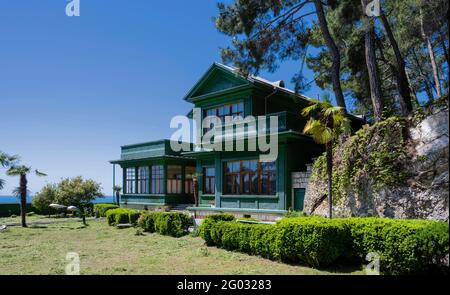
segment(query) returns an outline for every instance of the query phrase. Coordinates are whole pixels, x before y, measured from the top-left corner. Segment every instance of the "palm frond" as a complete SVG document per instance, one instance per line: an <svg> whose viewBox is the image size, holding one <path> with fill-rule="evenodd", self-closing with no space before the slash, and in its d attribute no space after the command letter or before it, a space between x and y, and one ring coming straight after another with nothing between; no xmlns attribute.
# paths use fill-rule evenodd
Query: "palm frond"
<svg viewBox="0 0 450 295"><path fill-rule="evenodd" d="M0 190L4 188L5 181L2 179L0 179Z"/></svg>
<svg viewBox="0 0 450 295"><path fill-rule="evenodd" d="M343 111L343 107L333 106L330 104L330 106L325 109L324 110L324 116L327 117L338 115L342 115Z"/></svg>
<svg viewBox="0 0 450 295"><path fill-rule="evenodd" d="M19 187L17 187L13 189L12 194L15 196L20 197L21 195L21 188ZM27 189L26 192L26 194L27 196L31 194L31 191Z"/></svg>
<svg viewBox="0 0 450 295"><path fill-rule="evenodd" d="M35 170L35 174L38 176L47 176L47 174L36 169Z"/></svg>
<svg viewBox="0 0 450 295"><path fill-rule="evenodd" d="M7 167L13 165L19 158L19 156L18 155L14 155L12 156L8 154L4 153L0 151L0 165L4 167Z"/></svg>
<svg viewBox="0 0 450 295"><path fill-rule="evenodd" d="M318 104L312 104L302 109L301 114L301 115L305 117L310 116L313 112L317 110L318 106Z"/></svg>
<svg viewBox="0 0 450 295"><path fill-rule="evenodd" d="M309 134L311 135L315 133L320 132L324 127L324 126L320 120L315 120L317 119L310 118L307 122L305 126L303 131L305 134Z"/></svg>
<svg viewBox="0 0 450 295"><path fill-rule="evenodd" d="M322 131L314 134L312 134L313 139L318 143L320 144L324 144L328 143L333 140L334 136L334 134L333 130L327 127L323 127Z"/></svg>
<svg viewBox="0 0 450 295"><path fill-rule="evenodd" d="M28 174L31 170L31 167L23 166L11 166L6 172L7 175L11 176L15 176L24 174Z"/></svg>

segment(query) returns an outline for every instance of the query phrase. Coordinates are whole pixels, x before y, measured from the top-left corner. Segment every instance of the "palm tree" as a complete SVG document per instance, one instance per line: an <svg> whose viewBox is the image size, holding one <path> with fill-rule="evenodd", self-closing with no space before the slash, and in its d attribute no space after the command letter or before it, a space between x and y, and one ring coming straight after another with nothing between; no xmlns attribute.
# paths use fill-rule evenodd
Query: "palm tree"
<svg viewBox="0 0 450 295"><path fill-rule="evenodd" d="M19 186L16 191L20 196L21 218L22 227L27 227L26 222L26 198L28 190L27 187L27 175L32 171L31 167L20 165L22 166L12 166L7 170L6 174L10 176L20 176L20 182ZM46 176L46 174L37 170L33 170L37 176Z"/></svg>
<svg viewBox="0 0 450 295"><path fill-rule="evenodd" d="M117 205L120 205L120 193L122 189L120 186L115 185L114 187L113 185L113 190L115 194L117 203Z"/></svg>
<svg viewBox="0 0 450 295"><path fill-rule="evenodd" d="M328 204L329 218L332 218L332 164L333 142L343 133L347 133L350 129L350 121L346 116L342 107L333 106L328 100L323 101L311 100L310 105L302 110L302 115L309 118L309 119L304 128L303 132L312 136L312 137L317 143L325 145L326 153L326 166L328 182Z"/></svg>

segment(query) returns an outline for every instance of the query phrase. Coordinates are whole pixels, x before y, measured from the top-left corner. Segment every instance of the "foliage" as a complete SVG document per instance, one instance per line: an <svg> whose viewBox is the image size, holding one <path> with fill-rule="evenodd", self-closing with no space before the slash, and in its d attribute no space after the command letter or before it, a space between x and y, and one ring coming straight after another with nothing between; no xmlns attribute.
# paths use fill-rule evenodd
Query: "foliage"
<svg viewBox="0 0 450 295"><path fill-rule="evenodd" d="M275 225L259 224L245 224L232 221L216 221L206 218L201 226L200 235L205 241L207 245L213 245L230 250L235 250L276 260L291 262L301 262L316 267L328 266L340 262L364 262L367 254L371 252L375 252L380 255L381 271L385 273L398 274L426 272L431 269L441 271L448 271L441 267L449 250L449 228L447 223L442 222L419 220L401 220L374 218L363 218L327 219L320 217L310 217L306 218L284 218Z"/></svg>
<svg viewBox="0 0 450 295"><path fill-rule="evenodd" d="M431 271L448 272L443 266L445 257L449 252L449 225L445 222L438 222L422 220L400 220L376 218L350 218L345 220L349 227L353 242L353 247L354 255L362 261L368 253L373 252L380 254L380 266L382 271L391 274L404 274L427 273Z"/></svg>
<svg viewBox="0 0 450 295"><path fill-rule="evenodd" d="M16 155L12 156L0 151L0 166L4 168L11 167L9 166L13 165L16 160L17 162L18 156ZM5 181L2 179L0 179L0 190L3 189Z"/></svg>
<svg viewBox="0 0 450 295"><path fill-rule="evenodd" d="M275 225L261 224L247 224L235 222L205 220L202 224L201 238L204 238L207 245L215 245L230 250L236 250L262 256L267 258L291 262L302 262L315 267L327 266L336 261L339 257L343 256L348 246L349 237L344 225L342 222L328 220L323 218L289 218L279 222Z"/></svg>
<svg viewBox="0 0 450 295"><path fill-rule="evenodd" d="M235 219L234 215L227 213L220 213L218 214L211 214L206 216L203 220L201 225L198 230L198 235L204 238L207 245L212 246L210 245L214 245L214 243L212 243L212 238L210 235L210 228L216 223L214 222L223 221L231 221L235 220Z"/></svg>
<svg viewBox="0 0 450 295"><path fill-rule="evenodd" d="M283 216L286 218L291 218L304 217L308 216L306 212L302 211L296 211L290 210Z"/></svg>
<svg viewBox="0 0 450 295"><path fill-rule="evenodd" d="M115 209L111 209L106 212L106 216L108 224L111 225L126 224L130 223L131 224L135 224L139 217L140 213L136 210L128 208L119 208Z"/></svg>
<svg viewBox="0 0 450 295"><path fill-rule="evenodd" d="M36 194L35 195L32 200L32 206L38 210L41 214L49 214L54 211L53 210L53 209L49 207L50 204L55 203L57 191L57 189L56 185L52 184L46 184L41 190L41 191Z"/></svg>
<svg viewBox="0 0 450 295"><path fill-rule="evenodd" d="M64 205L72 205L76 206L82 202L88 202L93 200L98 197L102 197L101 184L90 179L85 180L80 176L72 178L67 178L58 183L57 190L57 194L56 203Z"/></svg>
<svg viewBox="0 0 450 295"><path fill-rule="evenodd" d="M377 189L389 186L395 186L400 185L407 179L408 175L406 168L404 164L407 158L405 129L406 125L406 120L396 117L392 117L382 121L378 122L372 126L365 126L344 142L340 142L335 145L334 150L335 157L333 163L333 191L335 204L347 196L349 189L357 191L362 195L369 184L373 185ZM326 179L326 157L323 153L314 163L312 176L310 181L316 181L319 179Z"/></svg>
<svg viewBox="0 0 450 295"><path fill-rule="evenodd" d="M188 229L193 223L191 218L187 215L183 213L177 212L144 212L140 217L137 223L142 228L147 232L158 232L159 234L172 236L175 237L180 237L188 233Z"/></svg>
<svg viewBox="0 0 450 295"><path fill-rule="evenodd" d="M119 208L119 206L114 204L106 204L100 203L98 204L94 204L93 208L96 215L96 216L100 217L104 217L106 216L106 212L111 209L115 209Z"/></svg>
<svg viewBox="0 0 450 295"><path fill-rule="evenodd" d="M310 105L306 107L302 110L302 115L309 118L309 119L304 128L303 132L312 136L315 141L320 144L326 144L338 138L339 135L343 133L348 133L350 130L350 121L343 113L343 108L334 106L328 101L311 100Z"/></svg>
<svg viewBox="0 0 450 295"><path fill-rule="evenodd" d="M42 212L48 211L48 205L52 203L56 203L61 205L82 207L97 197L102 197L101 184L90 179L85 180L80 176L73 178L68 178L64 179L57 184L49 184L43 187L34 197L32 201L35 206Z"/></svg>

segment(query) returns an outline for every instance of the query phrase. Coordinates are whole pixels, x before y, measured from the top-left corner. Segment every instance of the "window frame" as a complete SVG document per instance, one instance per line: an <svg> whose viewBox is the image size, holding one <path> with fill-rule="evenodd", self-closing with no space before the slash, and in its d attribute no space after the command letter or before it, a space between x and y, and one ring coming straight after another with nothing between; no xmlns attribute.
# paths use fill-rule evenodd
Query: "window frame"
<svg viewBox="0 0 450 295"><path fill-rule="evenodd" d="M277 195L277 167L276 162L270 162L268 169L263 167L262 163L257 159L243 159L241 160L232 160L223 162L223 190L225 195L263 195L272 196ZM257 161L256 170L243 170L244 165L243 163L248 161L252 162ZM238 172L228 168L230 163L239 163L239 167ZM244 179L248 174L248 183L249 187L248 191L244 190ZM253 182L253 178L256 174L257 179L256 192L255 190L255 186ZM229 185L229 177L233 177L231 188ZM238 190L236 190L236 182L238 178ZM272 181L275 181L275 186L272 188ZM264 183L264 178L267 178L266 183ZM229 170L232 172L227 172Z"/></svg>
<svg viewBox="0 0 450 295"><path fill-rule="evenodd" d="M222 125L226 123L225 118L230 115L233 119L239 116L244 119L245 111L244 101L236 101L236 102L224 104L209 108L203 109L203 119L211 116L215 116L219 120L213 125L215 126L219 123ZM208 119L207 126L203 126L203 134L213 129L215 127L209 127L210 123ZM233 112L233 106L237 106L237 111ZM222 115L220 114L221 110L224 110ZM228 109L228 113L226 113L225 109ZM241 106L241 108L238 107Z"/></svg>
<svg viewBox="0 0 450 295"><path fill-rule="evenodd" d="M182 194L183 192L183 181L182 183L183 177L183 166L181 165L167 165L167 176L166 187L167 185L166 192L168 194ZM169 175L169 169L175 169L172 167L176 167L177 171L175 179ZM179 175L178 172L178 168L179 170Z"/></svg>
<svg viewBox="0 0 450 295"><path fill-rule="evenodd" d="M165 169L164 165L160 164L156 164L158 165L151 165L150 180L150 194L156 195L165 193Z"/></svg>
<svg viewBox="0 0 450 295"><path fill-rule="evenodd" d="M136 185L137 189L136 190L136 194L149 194L150 192L150 187L149 183L150 177L150 170L149 166L139 166L137 167L136 168L137 173L136 178ZM144 176L142 178L141 172L140 174L141 169L145 169L146 172ZM143 183L145 185L145 189L146 190L142 191L143 185L142 187Z"/></svg>
<svg viewBox="0 0 450 295"><path fill-rule="evenodd" d="M125 170L125 194L135 194L137 189L137 182L136 167L126 167Z"/></svg>
<svg viewBox="0 0 450 295"><path fill-rule="evenodd" d="M203 194L206 195L215 195L216 189L215 191L215 187L216 171L215 166L204 166L202 167L203 177ZM209 169L213 169L214 173L214 176L207 176L207 175L206 171ZM210 190L206 190L206 182L207 184L208 182Z"/></svg>

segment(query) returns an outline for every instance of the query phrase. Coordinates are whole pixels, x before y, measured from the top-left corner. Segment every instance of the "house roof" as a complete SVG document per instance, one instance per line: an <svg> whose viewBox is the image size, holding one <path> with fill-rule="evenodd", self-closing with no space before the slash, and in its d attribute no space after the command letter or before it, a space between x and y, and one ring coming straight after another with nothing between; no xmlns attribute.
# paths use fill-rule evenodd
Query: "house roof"
<svg viewBox="0 0 450 295"><path fill-rule="evenodd" d="M246 76L240 73L237 68L216 62L214 62L205 73L188 92L185 96L184 100L192 102L196 101L199 98L214 94L218 94L227 90L228 89L224 89L213 93L204 94L200 95L196 95L199 89L204 86L207 80L217 71L221 71L231 76L238 81L241 81L242 85L233 87L228 90L233 90L231 89L239 90L244 89L250 86L260 86L273 89L274 91L278 91L287 95L298 102L309 103L312 99L305 95L298 93L291 89L284 87L282 81L277 81L273 82L259 76L251 75ZM354 119L365 122L365 117L348 113L349 116ZM192 111L187 114L190 118L192 115Z"/></svg>
<svg viewBox="0 0 450 295"><path fill-rule="evenodd" d="M188 92L185 96L184 99L188 101L194 100L195 97L197 97L196 93L214 73L218 71L222 71L231 75L238 81L241 81L242 85L239 87L245 86L258 85L278 90L283 93L288 94L306 102L310 101L310 98L302 94L296 93L295 91L285 87L282 87L284 83L281 81L277 81L273 82L259 76L251 75L246 76L240 73L238 69L234 67L215 62L209 68L201 78L197 82ZM239 86L235 87L238 88Z"/></svg>

